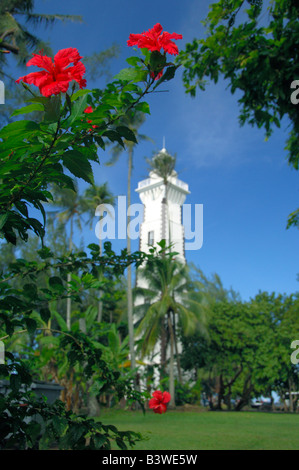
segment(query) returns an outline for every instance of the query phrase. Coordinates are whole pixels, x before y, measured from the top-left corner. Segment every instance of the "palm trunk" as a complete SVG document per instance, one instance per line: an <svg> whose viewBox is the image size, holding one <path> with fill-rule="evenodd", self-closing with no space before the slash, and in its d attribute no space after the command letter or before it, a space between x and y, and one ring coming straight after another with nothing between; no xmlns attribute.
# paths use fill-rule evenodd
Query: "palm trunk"
<svg viewBox="0 0 299 470"><path fill-rule="evenodd" d="M101 300L102 292L100 289L99 293L100 301L99 299L98 306L98 312L97 321L100 322L102 321L102 316L103 304ZM100 237L99 242L99 250L100 258L102 255L102 241ZM100 236L101 238L102 230L102 218L101 216L100 223ZM99 280L101 280L102 275L102 271L100 266L100 271Z"/></svg>
<svg viewBox="0 0 299 470"><path fill-rule="evenodd" d="M160 381L162 384L162 382L165 377L166 354L167 343L166 330L164 323L161 325L160 342L160 352L161 360L160 377Z"/></svg>
<svg viewBox="0 0 299 470"><path fill-rule="evenodd" d="M170 312L168 312L168 325L170 333L170 353L169 374L169 392L171 396L171 399L169 403L169 408L175 408L175 393L174 372L174 338Z"/></svg>
<svg viewBox="0 0 299 470"><path fill-rule="evenodd" d="M66 319L67 329L70 330L71 328L71 298L69 297L67 297L67 304ZM70 231L69 247L69 251L71 254L73 244L72 240L73 236L73 219L72 216L70 222L71 226ZM69 284L71 281L71 275L70 271L67 275L67 283Z"/></svg>
<svg viewBox="0 0 299 470"><path fill-rule="evenodd" d="M129 265L127 272L127 299L128 321L129 341L131 364L131 370L134 370L136 366L135 354L134 345L134 335L133 312L132 284L132 274L131 265ZM127 210L131 204L131 184L132 164L133 150L129 145L128 156L128 177L127 200ZM131 255L131 244L130 235L131 234L127 233L127 253ZM127 229L129 225L130 219L127 211Z"/></svg>
<svg viewBox="0 0 299 470"><path fill-rule="evenodd" d="M176 332L175 321L175 315L173 311L173 326L174 342L176 358L178 374L178 379L180 384L182 384L182 373L181 369L180 360L178 349L178 345Z"/></svg>

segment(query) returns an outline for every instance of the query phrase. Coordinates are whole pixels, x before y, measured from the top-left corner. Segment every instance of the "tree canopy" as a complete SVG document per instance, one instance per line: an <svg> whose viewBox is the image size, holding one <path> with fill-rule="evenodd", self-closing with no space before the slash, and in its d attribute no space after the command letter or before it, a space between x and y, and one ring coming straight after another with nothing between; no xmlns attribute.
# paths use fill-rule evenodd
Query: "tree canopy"
<svg viewBox="0 0 299 470"><path fill-rule="evenodd" d="M231 93L239 92L238 102L240 106L239 122L242 126L246 123L265 129L267 139L271 134L275 126L280 127L284 117L287 122L290 131L286 144L288 163L297 170L299 169L299 115L295 100L291 98L299 78L299 36L298 5L295 0L271 0L267 2L260 0L221 0L210 5L210 10L203 24L206 28L207 37L193 40L178 57L178 62L184 66L183 79L187 91L191 96L195 96L197 87L204 91L208 79L216 83L221 75L227 80ZM289 215L288 226L299 225L299 209Z"/></svg>

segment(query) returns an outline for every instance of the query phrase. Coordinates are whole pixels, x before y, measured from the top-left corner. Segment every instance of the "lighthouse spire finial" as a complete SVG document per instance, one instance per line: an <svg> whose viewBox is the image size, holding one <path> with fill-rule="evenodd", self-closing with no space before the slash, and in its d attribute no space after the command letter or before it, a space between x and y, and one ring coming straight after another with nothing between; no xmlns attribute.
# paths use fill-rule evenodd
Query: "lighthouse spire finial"
<svg viewBox="0 0 299 470"><path fill-rule="evenodd" d="M166 151L165 142L165 136L163 136L163 146L162 151Z"/></svg>

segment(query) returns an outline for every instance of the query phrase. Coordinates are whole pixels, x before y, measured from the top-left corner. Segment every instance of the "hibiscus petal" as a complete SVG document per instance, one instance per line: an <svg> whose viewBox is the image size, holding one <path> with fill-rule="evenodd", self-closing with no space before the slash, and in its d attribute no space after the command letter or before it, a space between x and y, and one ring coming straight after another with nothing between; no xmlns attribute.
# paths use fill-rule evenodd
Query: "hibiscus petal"
<svg viewBox="0 0 299 470"><path fill-rule="evenodd" d="M160 35L160 33L161 33L163 29L160 23L156 23L158 24L155 24L153 28L150 30L149 31L154 33L158 35Z"/></svg>
<svg viewBox="0 0 299 470"><path fill-rule="evenodd" d="M178 54L178 49L176 45L170 39L182 39L182 35L175 33L162 32L163 29L160 23L156 23L153 28L141 34L130 34L129 39L127 42L128 46L136 45L140 48L145 48L151 51L160 51L162 47L166 53L167 52L174 55Z"/></svg>
<svg viewBox="0 0 299 470"><path fill-rule="evenodd" d="M43 95L43 96L48 97L52 95L56 95L60 93L60 92L64 93L68 90L69 82L70 81L52 81L52 82L42 87L41 88L40 90Z"/></svg>
<svg viewBox="0 0 299 470"><path fill-rule="evenodd" d="M177 45L170 41L171 42L167 43L164 42L162 46L165 52L166 52L173 55L177 55L179 53Z"/></svg>
<svg viewBox="0 0 299 470"><path fill-rule="evenodd" d="M151 408L155 408L160 405L161 401L155 398L153 398L149 400L149 407Z"/></svg>
<svg viewBox="0 0 299 470"><path fill-rule="evenodd" d="M54 57L54 62L56 67L57 67L61 70L65 69L71 62L75 65L79 62L82 57L76 48L67 48L59 51L57 53Z"/></svg>
<svg viewBox="0 0 299 470"><path fill-rule="evenodd" d="M171 396L169 392L165 391L164 393L163 391L163 398L162 402L163 404L167 404L171 399Z"/></svg>
<svg viewBox="0 0 299 470"><path fill-rule="evenodd" d="M25 76L21 77L17 80L16 81L18 84L21 80L22 81L29 84L33 84L37 86L41 86L40 85L43 81L48 79L49 75L46 71L41 71L37 72L33 72Z"/></svg>
<svg viewBox="0 0 299 470"><path fill-rule="evenodd" d="M69 81L70 81L74 80L78 82L81 88L86 85L83 85L84 82L86 84L86 80L82 78L86 70L84 65L82 62L78 62L76 65L66 68L63 73L67 75Z"/></svg>
<svg viewBox="0 0 299 470"><path fill-rule="evenodd" d="M29 66L34 65L32 66L37 66L46 70L50 73L54 72L53 71L53 63L51 58L45 55L39 54L33 54L33 58L28 61L26 65Z"/></svg>
<svg viewBox="0 0 299 470"><path fill-rule="evenodd" d="M25 83L37 85L41 93L47 97L53 94L65 93L68 89L70 81L74 80L78 83L80 88L86 87L86 80L82 78L86 70L84 64L79 60L82 58L76 48L61 49L55 56L53 64L51 57L40 54L33 54L33 58L27 63L27 66L34 65L45 69L44 71L34 72L19 78L16 82L24 81ZM75 65L69 67L67 66L72 63Z"/></svg>
<svg viewBox="0 0 299 470"><path fill-rule="evenodd" d="M180 34L174 33L171 34L167 32L163 32L163 35L167 36L166 37L166 38L170 39L174 39L176 40L181 39L184 37Z"/></svg>
<svg viewBox="0 0 299 470"><path fill-rule="evenodd" d="M166 412L167 410L167 409L166 405L162 404L161 404L155 408L154 411L156 413L161 414Z"/></svg>
<svg viewBox="0 0 299 470"><path fill-rule="evenodd" d="M163 398L163 393L159 390L154 392L152 393L154 394L152 394L155 399L159 400L159 402L161 402Z"/></svg>
<svg viewBox="0 0 299 470"><path fill-rule="evenodd" d="M127 45L130 46L132 46L137 45L138 41L143 38L142 34L130 34L129 36L129 40L127 41Z"/></svg>

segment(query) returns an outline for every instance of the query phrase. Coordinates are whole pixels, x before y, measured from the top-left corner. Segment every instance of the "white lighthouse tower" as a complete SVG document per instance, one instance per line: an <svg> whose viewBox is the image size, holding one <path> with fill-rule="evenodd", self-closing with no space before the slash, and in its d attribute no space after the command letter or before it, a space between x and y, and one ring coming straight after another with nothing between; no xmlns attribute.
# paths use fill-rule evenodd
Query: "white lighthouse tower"
<svg viewBox="0 0 299 470"><path fill-rule="evenodd" d="M177 178L177 173L174 169L175 163L175 158L168 153L164 145L162 149L155 155L150 163L152 168L147 179L140 181L136 190L143 204L144 209L143 216L143 221L140 227L140 251L148 253L151 247L156 246L161 240L165 240L167 248L171 245L171 251L176 252L175 259L183 264L186 264L185 253L184 228L182 221L182 207L188 194L190 194L188 185ZM149 367L162 366L161 349L161 345L159 340L149 355L146 360ZM136 286L145 290L149 287L146 279L137 268L136 279ZM135 311L141 307L141 312L148 299L140 292L135 299ZM157 368L152 375L154 381L159 380ZM169 351L170 345L168 345L164 356L169 356ZM165 329L163 329L163 338L165 339ZM177 345L180 351L180 344ZM174 397L174 390L171 395ZM152 303L156 299L151 299ZM162 359L164 363L166 357Z"/></svg>
<svg viewBox="0 0 299 470"><path fill-rule="evenodd" d="M172 244L171 251L178 253L177 259L185 264L184 235L184 228L182 222L182 206L189 191L188 184L178 179L176 171L174 169L166 176L162 177L157 170L150 171L148 178L139 182L137 191L144 206L144 218L140 228L140 250L147 253L152 246L156 246L157 243L164 239L167 247ZM153 157L153 159L166 157L171 161L175 162L175 158L169 155L164 146L161 151Z"/></svg>

